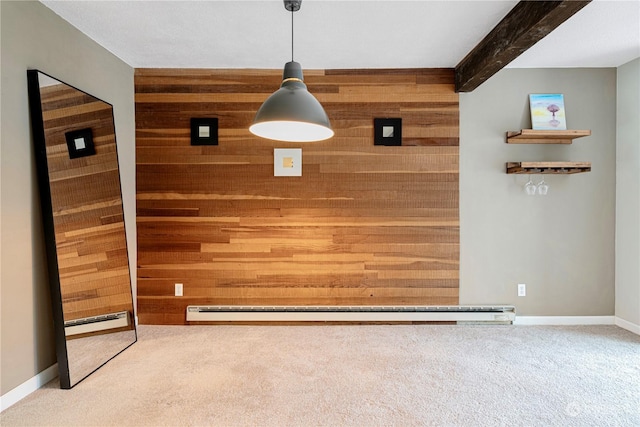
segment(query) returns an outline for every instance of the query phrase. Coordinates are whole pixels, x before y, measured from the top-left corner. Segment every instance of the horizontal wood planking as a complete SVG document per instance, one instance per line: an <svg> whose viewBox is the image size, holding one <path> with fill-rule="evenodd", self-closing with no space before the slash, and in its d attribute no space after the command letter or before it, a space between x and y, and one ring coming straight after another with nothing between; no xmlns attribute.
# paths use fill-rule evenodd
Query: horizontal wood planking
<svg viewBox="0 0 640 427"><path fill-rule="evenodd" d="M54 85L41 88L41 95L55 234L58 265L64 317L65 321L122 311L132 312L131 293L116 146L112 106L66 85ZM96 154L82 158L70 159L65 135L68 131L91 128Z"/></svg>
<svg viewBox="0 0 640 427"><path fill-rule="evenodd" d="M458 305L459 257L458 173L459 111L458 96L454 91L453 69L385 70L305 70L305 83L326 109L337 135L328 141L302 144L264 140L251 135L247 130L259 106L280 85L280 70L136 69L135 76L136 102L137 223L138 241L138 314L141 323L170 324L186 323L186 305ZM303 148L303 177L273 177L273 148ZM400 117L403 121L403 147L373 146L373 118ZM195 117L218 117L219 146L190 146L190 118ZM174 297L174 283L184 283L184 297Z"/></svg>

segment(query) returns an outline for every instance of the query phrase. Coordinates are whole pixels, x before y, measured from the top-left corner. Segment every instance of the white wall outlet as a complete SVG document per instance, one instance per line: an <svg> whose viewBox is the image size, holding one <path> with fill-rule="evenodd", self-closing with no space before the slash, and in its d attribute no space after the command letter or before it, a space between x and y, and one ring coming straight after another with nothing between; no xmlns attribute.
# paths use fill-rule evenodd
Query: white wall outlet
<svg viewBox="0 0 640 427"><path fill-rule="evenodd" d="M183 284L181 283L175 283L175 296L183 296Z"/></svg>
<svg viewBox="0 0 640 427"><path fill-rule="evenodd" d="M523 297L526 296L526 284L518 284L518 295L519 297Z"/></svg>

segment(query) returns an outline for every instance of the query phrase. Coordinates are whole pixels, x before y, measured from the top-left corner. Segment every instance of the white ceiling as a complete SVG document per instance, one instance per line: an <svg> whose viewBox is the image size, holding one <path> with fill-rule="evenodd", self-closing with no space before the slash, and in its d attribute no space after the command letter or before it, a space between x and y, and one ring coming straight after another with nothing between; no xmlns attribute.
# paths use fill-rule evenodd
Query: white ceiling
<svg viewBox="0 0 640 427"><path fill-rule="evenodd" d="M282 0L118 1L76 1L40 0L49 8L132 67L207 68L280 68L291 59L291 14L284 9ZM454 67L508 12L519 1L513 0L426 1L304 0L300 11L294 14L295 42L295 59L307 69ZM640 56L640 0L595 0L510 64L509 67L531 68L544 67L616 67Z"/></svg>

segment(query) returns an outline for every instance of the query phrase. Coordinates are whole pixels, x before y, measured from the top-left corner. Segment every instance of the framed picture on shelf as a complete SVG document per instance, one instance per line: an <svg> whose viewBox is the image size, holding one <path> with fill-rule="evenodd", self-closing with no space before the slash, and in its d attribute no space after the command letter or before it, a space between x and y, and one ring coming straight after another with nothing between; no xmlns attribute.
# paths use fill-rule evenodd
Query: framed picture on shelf
<svg viewBox="0 0 640 427"><path fill-rule="evenodd" d="M529 94L532 130L567 130L564 102L563 94Z"/></svg>

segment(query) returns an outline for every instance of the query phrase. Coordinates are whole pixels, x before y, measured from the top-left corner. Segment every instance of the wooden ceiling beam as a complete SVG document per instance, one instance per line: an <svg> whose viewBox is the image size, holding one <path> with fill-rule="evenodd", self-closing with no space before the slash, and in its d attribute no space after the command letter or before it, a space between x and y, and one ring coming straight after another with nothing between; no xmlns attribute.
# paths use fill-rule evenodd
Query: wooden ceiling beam
<svg viewBox="0 0 640 427"><path fill-rule="evenodd" d="M455 92L470 92L492 76L588 4L591 0L564 0L560 1L520 1L496 26L455 68Z"/></svg>

